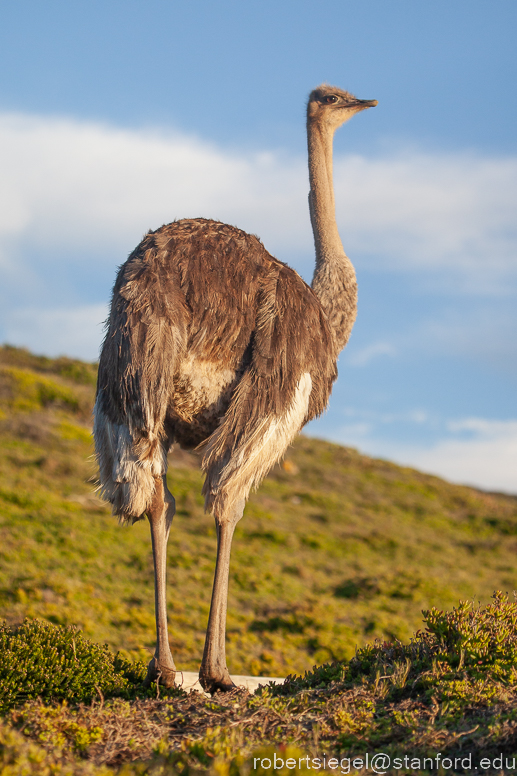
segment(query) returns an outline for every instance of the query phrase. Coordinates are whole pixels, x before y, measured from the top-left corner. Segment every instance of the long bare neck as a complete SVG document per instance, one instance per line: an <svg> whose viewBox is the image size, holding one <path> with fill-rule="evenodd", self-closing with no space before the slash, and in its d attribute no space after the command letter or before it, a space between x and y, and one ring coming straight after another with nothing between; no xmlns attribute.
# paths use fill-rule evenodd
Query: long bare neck
<svg viewBox="0 0 517 776"><path fill-rule="evenodd" d="M309 203L316 253L316 265L312 282L312 288L326 313L336 341L336 357L346 344L355 320L357 308L357 286L354 268L343 248L336 224L332 168L333 129L309 120L307 124L310 186Z"/></svg>

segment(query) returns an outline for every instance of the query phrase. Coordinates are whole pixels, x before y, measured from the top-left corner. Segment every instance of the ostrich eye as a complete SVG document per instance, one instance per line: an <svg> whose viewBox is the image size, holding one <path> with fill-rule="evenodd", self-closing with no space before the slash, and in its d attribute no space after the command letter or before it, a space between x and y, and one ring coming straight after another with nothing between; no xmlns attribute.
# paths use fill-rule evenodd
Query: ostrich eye
<svg viewBox="0 0 517 776"><path fill-rule="evenodd" d="M325 103L328 104L332 104L337 102L338 101L338 97L335 95L327 95L325 98Z"/></svg>

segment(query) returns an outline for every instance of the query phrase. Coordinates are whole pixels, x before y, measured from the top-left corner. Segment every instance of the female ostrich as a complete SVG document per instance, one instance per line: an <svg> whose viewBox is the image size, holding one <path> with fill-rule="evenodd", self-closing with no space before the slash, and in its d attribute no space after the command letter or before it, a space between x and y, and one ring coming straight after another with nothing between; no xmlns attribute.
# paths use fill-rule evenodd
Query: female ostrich
<svg viewBox="0 0 517 776"><path fill-rule="evenodd" d="M270 255L257 238L229 225L203 219L179 220L147 234L119 271L115 284L107 330L100 358L94 430L102 493L122 520L133 522L147 516L150 523L154 563L157 647L148 669L147 682L159 678L164 685L173 686L176 670L168 642L166 603L166 546L176 503L166 484L167 453L172 443L191 449L200 445L203 451L205 508L214 514L217 534L217 560L208 626L199 680L206 691L229 690L234 686L226 666L225 631L231 540L249 493L281 457L302 426L325 409L336 374L336 358L347 341L356 316L356 283L354 269L342 246L336 225L332 175L332 144L334 131L355 113L378 104L324 84L310 94L307 111L310 187L309 204L316 251L316 266L311 289L296 272Z"/></svg>

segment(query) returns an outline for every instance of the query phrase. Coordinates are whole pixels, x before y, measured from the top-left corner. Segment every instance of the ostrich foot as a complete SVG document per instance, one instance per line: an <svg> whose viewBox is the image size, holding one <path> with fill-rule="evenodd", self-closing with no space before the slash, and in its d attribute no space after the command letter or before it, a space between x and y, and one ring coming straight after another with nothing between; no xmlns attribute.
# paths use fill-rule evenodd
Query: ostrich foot
<svg viewBox="0 0 517 776"><path fill-rule="evenodd" d="M236 689L236 686L232 680L226 667L223 671L215 672L213 676L209 671L200 670L199 679L200 683L204 690L212 695L219 691L224 692L230 692Z"/></svg>
<svg viewBox="0 0 517 776"><path fill-rule="evenodd" d="M173 661L169 664L159 660L155 655L150 661L148 665L147 675L144 681L144 686L149 686L154 681L167 688L171 688L175 686L175 679L176 669Z"/></svg>

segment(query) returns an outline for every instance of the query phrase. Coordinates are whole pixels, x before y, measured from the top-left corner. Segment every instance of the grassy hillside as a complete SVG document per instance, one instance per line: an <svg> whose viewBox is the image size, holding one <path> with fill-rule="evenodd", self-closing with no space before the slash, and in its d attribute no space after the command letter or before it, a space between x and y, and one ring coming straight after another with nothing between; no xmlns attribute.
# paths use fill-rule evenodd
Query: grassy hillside
<svg viewBox="0 0 517 776"><path fill-rule="evenodd" d="M228 661L231 672L276 675L305 671L316 664L353 657L356 647L378 638L405 641L421 626L423 608L449 608L463 598L487 602L494 589L517 589L515 554L517 543L517 499L458 486L330 443L299 437L282 466L277 466L251 499L236 533L232 558L228 628ZM119 526L94 491L95 473L90 434L96 367L78 361L37 357L17 348L0 349L0 616L12 626L35 616L60 625L75 624L89 637L130 658L148 659L154 643L152 555L146 521L129 528ZM202 478L195 455L177 451L170 456L169 484L178 508L169 544L169 590L170 638L178 667L196 671L201 657L215 557L215 533L211 518L203 514L201 492Z"/></svg>
<svg viewBox="0 0 517 776"><path fill-rule="evenodd" d="M0 724L0 776L195 776L237 776L294 772L290 766L273 771L268 765L274 757L297 759L296 773L317 770L317 757L340 757L340 772L357 773L365 753L385 752L392 760L376 763L386 773L474 772L497 773L515 771L517 709L517 603L491 591L516 589L517 499L458 486L331 444L299 437L282 466L277 466L251 500L236 533L232 560L228 644L228 665L233 673L295 674L281 687L264 689L252 697L244 691L211 699L177 689L142 688L145 664L154 647L152 556L146 523L122 529L96 495L90 431L96 367L69 359L46 359L15 348L0 348L0 620ZM179 668L197 670L202 650L215 557L215 534L211 519L203 514L199 465L195 455L175 451L171 454L169 481L179 507L169 546L169 606L171 643ZM456 605L459 599L480 599L482 606Z"/></svg>

